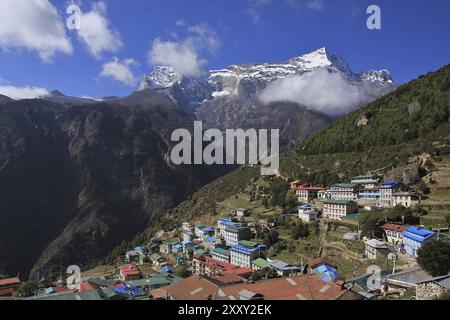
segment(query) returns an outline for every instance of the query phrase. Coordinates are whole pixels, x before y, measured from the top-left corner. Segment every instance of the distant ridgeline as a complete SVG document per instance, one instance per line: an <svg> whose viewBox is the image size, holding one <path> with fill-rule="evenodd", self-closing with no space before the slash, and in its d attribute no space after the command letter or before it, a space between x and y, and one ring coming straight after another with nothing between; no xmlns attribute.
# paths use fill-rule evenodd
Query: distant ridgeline
<svg viewBox="0 0 450 320"><path fill-rule="evenodd" d="M450 150L448 146L450 137L450 64L439 70L420 77L413 81L338 120L332 125L313 136L304 143L287 153L281 160L281 172L293 178L307 177L316 182L326 183L337 179L332 177L333 173L339 174L341 179L359 173L376 169L394 167L405 162L410 156L423 153L438 154L448 154Z"/></svg>

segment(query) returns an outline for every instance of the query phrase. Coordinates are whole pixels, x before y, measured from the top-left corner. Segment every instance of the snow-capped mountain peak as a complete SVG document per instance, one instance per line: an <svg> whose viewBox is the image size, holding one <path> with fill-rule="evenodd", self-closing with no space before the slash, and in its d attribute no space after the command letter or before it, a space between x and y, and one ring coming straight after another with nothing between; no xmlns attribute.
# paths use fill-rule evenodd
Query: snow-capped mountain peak
<svg viewBox="0 0 450 320"><path fill-rule="evenodd" d="M272 82L292 76L297 76L317 70L326 70L332 73L341 74L344 79L356 85L361 85L373 87L389 87L394 84L388 70L374 71L369 71L358 73L353 72L348 64L340 55L331 52L324 47L312 52L278 63L257 63L234 65L218 70L212 70L205 72L205 76L195 78L191 77L184 77L176 72L172 67L162 66L155 67L151 74L144 77L139 90L150 88L156 90L163 90L176 102L182 101L189 105L189 109L195 109L194 104L200 104L206 100L237 96L246 99L255 96ZM164 89L171 88L170 92Z"/></svg>
<svg viewBox="0 0 450 320"><path fill-rule="evenodd" d="M388 83L392 84L394 82L389 70L383 69L383 70L376 71L378 70L373 70L362 72L358 74L360 80L364 81L377 82L381 82Z"/></svg>
<svg viewBox="0 0 450 320"><path fill-rule="evenodd" d="M139 90L143 90L149 88L157 90L169 88L179 81L183 78L171 67L167 66L156 66L150 74L145 76L141 82Z"/></svg>

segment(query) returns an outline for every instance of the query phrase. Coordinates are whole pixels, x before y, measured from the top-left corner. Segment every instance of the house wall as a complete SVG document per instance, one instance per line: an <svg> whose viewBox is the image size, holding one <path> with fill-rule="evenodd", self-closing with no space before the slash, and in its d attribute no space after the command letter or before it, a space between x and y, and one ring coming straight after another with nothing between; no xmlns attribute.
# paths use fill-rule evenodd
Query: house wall
<svg viewBox="0 0 450 320"><path fill-rule="evenodd" d="M357 207L356 205L352 205L330 204L324 204L323 210L323 214L325 218L332 220L337 220L341 221L343 218L349 214L356 212Z"/></svg>

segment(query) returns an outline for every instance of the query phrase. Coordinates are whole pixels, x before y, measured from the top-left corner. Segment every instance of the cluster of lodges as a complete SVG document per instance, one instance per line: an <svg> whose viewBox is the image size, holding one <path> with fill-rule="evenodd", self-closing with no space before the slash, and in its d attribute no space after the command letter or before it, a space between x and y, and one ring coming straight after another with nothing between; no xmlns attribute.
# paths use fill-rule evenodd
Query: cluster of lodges
<svg viewBox="0 0 450 320"><path fill-rule="evenodd" d="M338 183L327 188L320 186L313 186L308 183L303 183L296 181L291 183L291 188L297 196L299 202L307 203L299 207L298 217L307 222L316 220L319 215L319 208L322 208L322 215L325 219L334 220L342 220L349 215L357 214L359 206L363 206L368 210L398 206L413 207L420 204L421 196L415 192L405 191L406 187L403 183L396 181L391 181L381 182L380 176L370 175L354 177L350 183ZM313 207L311 203L317 204Z"/></svg>
<svg viewBox="0 0 450 320"><path fill-rule="evenodd" d="M390 247L393 252L403 252L408 254L413 257L417 257L419 249L421 248L423 244L434 239L441 239L439 232L435 232L421 227L407 226L390 223L386 223L379 227L383 230L383 235L384 241L376 239L370 239L365 241L365 254L368 259L376 259L381 257L385 257L391 252ZM445 236L442 240L446 240Z"/></svg>

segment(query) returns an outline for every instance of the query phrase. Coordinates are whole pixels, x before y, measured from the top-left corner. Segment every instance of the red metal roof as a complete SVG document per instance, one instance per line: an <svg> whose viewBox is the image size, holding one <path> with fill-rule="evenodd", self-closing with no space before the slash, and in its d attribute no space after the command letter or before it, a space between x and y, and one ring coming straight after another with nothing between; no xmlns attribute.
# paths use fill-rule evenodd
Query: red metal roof
<svg viewBox="0 0 450 320"><path fill-rule="evenodd" d="M318 187L302 186L297 186L296 190L306 190L317 191L324 190L324 188L322 187Z"/></svg>
<svg viewBox="0 0 450 320"><path fill-rule="evenodd" d="M84 282L80 284L79 290L80 292L89 291L94 291L98 289L99 287L99 286L94 285L88 282Z"/></svg>
<svg viewBox="0 0 450 320"><path fill-rule="evenodd" d="M14 277L12 278L0 279L0 287L7 286L16 285L20 285L22 283L18 277Z"/></svg>
<svg viewBox="0 0 450 320"><path fill-rule="evenodd" d="M138 268L133 264L125 264L120 267L120 272L122 276L138 276L141 274Z"/></svg>
<svg viewBox="0 0 450 320"><path fill-rule="evenodd" d="M243 268L227 263L212 258L210 257L207 256L203 257L197 257L197 260L201 263L208 266L221 270L220 274L223 275L231 274L238 275L243 275L254 272L253 271L253 270L249 268Z"/></svg>
<svg viewBox="0 0 450 320"><path fill-rule="evenodd" d="M401 232L405 231L408 227L408 226L393 224L387 223L383 225L380 228L397 232Z"/></svg>

